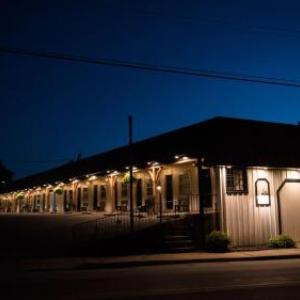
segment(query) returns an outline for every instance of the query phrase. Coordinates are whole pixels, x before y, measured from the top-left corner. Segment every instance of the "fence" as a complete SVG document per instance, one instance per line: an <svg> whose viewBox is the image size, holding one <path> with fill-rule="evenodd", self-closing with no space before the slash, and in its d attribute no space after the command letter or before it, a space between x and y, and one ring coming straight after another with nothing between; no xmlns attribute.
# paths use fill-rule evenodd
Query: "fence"
<svg viewBox="0 0 300 300"><path fill-rule="evenodd" d="M75 241L79 242L94 239L105 239L127 234L131 231L130 214L128 210L119 209L119 211L114 214L107 215L94 220L81 223L74 225L72 234ZM169 210L165 210L163 204L157 203L151 210L146 210L141 207L134 210L134 231L140 230L150 226L152 226L160 222L164 222L173 217L180 217L180 216L196 212L197 202L199 198L199 194L189 194L185 201L173 201L173 209Z"/></svg>

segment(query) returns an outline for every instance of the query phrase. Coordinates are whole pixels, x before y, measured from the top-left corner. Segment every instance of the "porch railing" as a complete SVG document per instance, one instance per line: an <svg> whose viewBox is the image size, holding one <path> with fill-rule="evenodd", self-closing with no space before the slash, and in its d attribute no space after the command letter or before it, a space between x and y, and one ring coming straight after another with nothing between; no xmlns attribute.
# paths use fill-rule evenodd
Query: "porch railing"
<svg viewBox="0 0 300 300"><path fill-rule="evenodd" d="M73 226L72 232L73 238L75 242L80 242L87 241L93 239L105 239L127 234L131 231L130 216L129 212L120 211L115 214L108 215L97 219L77 224ZM159 223L159 219L156 215L152 215L144 214L139 212L135 212L134 217L134 226L133 230L137 231L145 228Z"/></svg>
<svg viewBox="0 0 300 300"><path fill-rule="evenodd" d="M97 219L77 224L73 226L72 233L74 241L80 242L81 241L87 241L93 239L104 239L127 234L131 231L130 214L128 210L119 209L119 211L113 214L107 215ZM160 217L160 207L159 203L149 211L146 210L141 207L135 209L134 216L134 226L133 230L137 231L159 223L160 221L165 222L171 217L179 217L182 215L197 212L196 206L199 198L198 194L190 194L185 202L178 201L173 203L173 209L169 210L162 209L162 220Z"/></svg>

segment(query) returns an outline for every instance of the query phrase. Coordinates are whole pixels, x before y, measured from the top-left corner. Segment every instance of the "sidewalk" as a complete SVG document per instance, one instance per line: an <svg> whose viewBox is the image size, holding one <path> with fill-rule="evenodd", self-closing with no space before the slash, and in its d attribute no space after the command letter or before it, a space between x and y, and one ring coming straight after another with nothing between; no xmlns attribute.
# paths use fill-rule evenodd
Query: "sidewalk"
<svg viewBox="0 0 300 300"><path fill-rule="evenodd" d="M199 252L191 253L169 254L163 254L141 255L118 257L110 257L92 258L84 257L64 258L42 259L18 261L16 267L26 271L44 271L67 270L75 270L109 268L120 268L142 266L175 264L196 263L229 262L247 261L256 260L287 259L298 258L300 259L300 249L293 249L266 250L254 251L244 251L224 253L215 253Z"/></svg>

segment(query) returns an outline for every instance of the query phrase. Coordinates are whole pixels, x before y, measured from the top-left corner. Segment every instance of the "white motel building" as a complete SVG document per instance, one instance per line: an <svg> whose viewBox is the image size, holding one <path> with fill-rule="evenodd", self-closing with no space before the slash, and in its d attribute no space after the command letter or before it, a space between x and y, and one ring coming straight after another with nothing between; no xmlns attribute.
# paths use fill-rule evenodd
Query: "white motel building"
<svg viewBox="0 0 300 300"><path fill-rule="evenodd" d="M300 126L230 118L218 117L196 124L144 140L133 144L133 212L154 215L162 208L162 214L205 214L205 222L210 222L210 228L221 230L229 234L235 247L252 246L265 244L270 238L281 233L287 234L297 241L300 241ZM82 211L89 212L95 211L107 215L130 210L129 201L128 169L130 158L128 145L113 150L66 164L56 168L21 179L12 182L0 196L0 210L4 213L53 213L62 214Z"/></svg>

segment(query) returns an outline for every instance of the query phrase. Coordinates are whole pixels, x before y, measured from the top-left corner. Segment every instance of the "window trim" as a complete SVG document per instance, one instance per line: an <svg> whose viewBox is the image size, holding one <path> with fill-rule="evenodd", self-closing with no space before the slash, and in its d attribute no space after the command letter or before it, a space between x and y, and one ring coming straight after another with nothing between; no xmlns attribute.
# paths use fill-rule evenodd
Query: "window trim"
<svg viewBox="0 0 300 300"><path fill-rule="evenodd" d="M271 198L270 187L270 183L267 178L258 178L255 183L255 192L256 206L259 207L267 207L271 206ZM266 182L267 184L267 191L268 195L267 193L269 199L269 203L267 204L259 204L258 201L258 182L260 182L261 181Z"/></svg>
<svg viewBox="0 0 300 300"><path fill-rule="evenodd" d="M247 168L243 167L233 167L229 168L226 168L225 181L226 179L226 194L229 195L247 195L249 191L248 188L248 179ZM243 189L244 190L240 190L228 189L228 171L242 171Z"/></svg>

